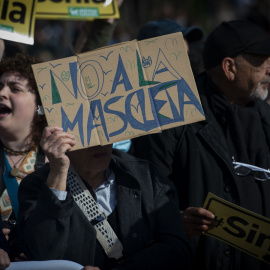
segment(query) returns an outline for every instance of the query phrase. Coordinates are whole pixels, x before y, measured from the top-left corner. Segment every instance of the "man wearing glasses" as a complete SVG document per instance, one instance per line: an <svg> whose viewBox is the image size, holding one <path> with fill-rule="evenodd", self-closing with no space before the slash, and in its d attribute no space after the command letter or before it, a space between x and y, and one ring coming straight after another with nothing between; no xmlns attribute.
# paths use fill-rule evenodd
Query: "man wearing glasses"
<svg viewBox="0 0 270 270"><path fill-rule="evenodd" d="M210 211L201 208L209 191L222 198L266 217L270 218L270 159L269 155L270 137L270 106L263 101L267 98L270 85L270 38L257 26L247 21L237 20L222 23L207 38L203 53L203 60L206 71L196 78L198 88L206 118L204 121L168 130L161 133L141 137L134 140L134 151L136 156L149 159L157 165L161 172L170 178L174 183L178 192L180 209L185 223L187 233L197 252L197 257L194 261L193 269L205 269L209 270L234 269L270 269L270 266L215 239L203 235L215 226L215 217Z"/></svg>

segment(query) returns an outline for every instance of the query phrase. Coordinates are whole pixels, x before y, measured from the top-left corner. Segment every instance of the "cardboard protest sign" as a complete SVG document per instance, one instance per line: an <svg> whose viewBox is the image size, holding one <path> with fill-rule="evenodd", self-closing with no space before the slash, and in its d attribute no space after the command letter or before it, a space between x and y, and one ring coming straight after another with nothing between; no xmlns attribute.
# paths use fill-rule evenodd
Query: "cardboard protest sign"
<svg viewBox="0 0 270 270"><path fill-rule="evenodd" d="M146 40L126 42L70 57L49 62L33 65L33 69L39 90L48 124L62 126L64 130L74 134L77 141L75 149L98 145L105 145L139 136L198 121L205 119L184 43L182 33L176 33Z"/></svg>
<svg viewBox="0 0 270 270"><path fill-rule="evenodd" d="M73 20L87 20L95 18L105 19L106 18L119 18L119 12L116 0L56 0L37 0L37 4L36 17L38 19L49 19L60 20L64 19Z"/></svg>
<svg viewBox="0 0 270 270"><path fill-rule="evenodd" d="M269 264L270 262L270 219L264 217L229 202L209 193L204 204L204 208L209 210L216 216L217 224L215 228L208 231L207 235L215 238L243 251L248 254Z"/></svg>
<svg viewBox="0 0 270 270"><path fill-rule="evenodd" d="M5 0L0 2L0 38L17 42L29 44L34 44L34 37L35 16L36 0Z"/></svg>

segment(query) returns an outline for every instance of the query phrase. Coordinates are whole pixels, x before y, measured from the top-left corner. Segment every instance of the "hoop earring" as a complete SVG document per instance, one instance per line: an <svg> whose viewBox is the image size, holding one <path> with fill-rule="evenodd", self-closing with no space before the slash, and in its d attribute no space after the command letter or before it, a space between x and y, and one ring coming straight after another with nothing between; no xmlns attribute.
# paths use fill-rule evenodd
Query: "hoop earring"
<svg viewBox="0 0 270 270"><path fill-rule="evenodd" d="M44 110L42 106L38 105L37 114L40 115L44 115L44 113L45 115Z"/></svg>

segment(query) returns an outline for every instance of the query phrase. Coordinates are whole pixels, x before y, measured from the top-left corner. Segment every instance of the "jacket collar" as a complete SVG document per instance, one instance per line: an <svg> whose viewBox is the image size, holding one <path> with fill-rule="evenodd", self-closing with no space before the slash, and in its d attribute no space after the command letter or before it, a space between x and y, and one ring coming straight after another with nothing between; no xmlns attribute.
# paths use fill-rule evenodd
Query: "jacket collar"
<svg viewBox="0 0 270 270"><path fill-rule="evenodd" d="M258 101L259 107L259 112L261 116L263 127L264 131L266 135L266 139L268 144L269 149L270 147L270 116L269 118L270 112L270 106L266 103L262 101L260 101L259 103Z"/></svg>
<svg viewBox="0 0 270 270"><path fill-rule="evenodd" d="M208 78L205 71L197 77L197 83L200 96L206 119L203 126L198 131L198 133L209 147L223 160L234 176L233 170L232 159L233 158L229 155L229 151L225 137L221 128L216 118L210 108L209 99L207 96L206 90L208 86Z"/></svg>

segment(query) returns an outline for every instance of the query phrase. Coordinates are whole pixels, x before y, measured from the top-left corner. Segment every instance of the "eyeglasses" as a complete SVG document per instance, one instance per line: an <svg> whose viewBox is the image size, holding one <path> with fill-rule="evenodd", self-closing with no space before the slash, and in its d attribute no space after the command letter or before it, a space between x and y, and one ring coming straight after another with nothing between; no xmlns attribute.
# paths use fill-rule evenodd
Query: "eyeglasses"
<svg viewBox="0 0 270 270"><path fill-rule="evenodd" d="M246 176L253 173L254 179L261 181L264 181L270 179L270 170L268 170L255 166L252 165L239 162L233 161L235 172L238 176Z"/></svg>

